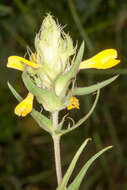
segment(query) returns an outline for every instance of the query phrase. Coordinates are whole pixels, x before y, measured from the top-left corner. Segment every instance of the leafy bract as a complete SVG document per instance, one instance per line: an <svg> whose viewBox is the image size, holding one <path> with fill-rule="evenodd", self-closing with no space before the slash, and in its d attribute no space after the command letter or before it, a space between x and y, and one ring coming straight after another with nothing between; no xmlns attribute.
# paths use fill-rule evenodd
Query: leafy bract
<svg viewBox="0 0 127 190"><path fill-rule="evenodd" d="M117 75L113 77L103 81L104 82L100 82L94 85L92 85L88 87L75 88L72 93L72 95L84 95L89 94L96 91L97 90L102 88L106 86L115 80L119 75Z"/></svg>
<svg viewBox="0 0 127 190"><path fill-rule="evenodd" d="M71 81L71 79L75 77L78 71L79 65L81 62L83 56L84 50L84 43L83 41L80 47L75 60L70 70L64 74L60 74L56 80L54 84L56 94L60 96L61 95L65 92L66 92L66 90L68 87Z"/></svg>
<svg viewBox="0 0 127 190"><path fill-rule="evenodd" d="M22 76L23 80L24 83L29 92L30 92L36 96L39 101L40 98L40 100L43 105L45 109L51 112L58 111L63 108L63 105L60 98L57 96L56 95L54 91L53 90L53 89L48 90L41 88L40 88L36 85L35 85L33 81L30 77L26 72L23 72Z"/></svg>
<svg viewBox="0 0 127 190"><path fill-rule="evenodd" d="M71 127L70 127L67 129L61 131L59 130L57 131L56 129L56 133L61 136L62 135L63 135L70 132L71 131L77 128L90 117L94 110L98 101L100 92L98 89L97 94L95 100L91 108L88 113L75 124Z"/></svg>

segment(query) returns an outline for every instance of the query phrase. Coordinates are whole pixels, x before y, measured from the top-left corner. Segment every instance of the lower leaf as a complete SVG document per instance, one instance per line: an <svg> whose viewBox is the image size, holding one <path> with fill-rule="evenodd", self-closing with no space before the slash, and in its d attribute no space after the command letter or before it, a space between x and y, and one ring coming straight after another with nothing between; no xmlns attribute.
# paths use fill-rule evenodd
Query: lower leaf
<svg viewBox="0 0 127 190"><path fill-rule="evenodd" d="M90 158L83 167L77 176L72 183L71 183L67 189L68 190L78 190L85 175L88 169L95 160L102 154L106 151L112 148L112 146L109 146L105 148L100 151Z"/></svg>

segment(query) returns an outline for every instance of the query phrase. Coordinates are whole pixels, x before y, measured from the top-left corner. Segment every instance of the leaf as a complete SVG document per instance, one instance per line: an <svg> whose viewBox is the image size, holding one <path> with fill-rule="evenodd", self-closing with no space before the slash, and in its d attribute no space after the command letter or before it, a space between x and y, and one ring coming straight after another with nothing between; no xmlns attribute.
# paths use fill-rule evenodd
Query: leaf
<svg viewBox="0 0 127 190"><path fill-rule="evenodd" d="M54 93L53 89L47 90L40 88L34 84L34 83L27 73L23 72L22 76L23 80L23 81L25 85L28 90L29 91L36 96L38 100L41 99L42 101L42 103L44 107L47 111L48 108L48 111L53 112L57 110L60 110L63 106L63 105L59 97L55 95L55 91Z"/></svg>
<svg viewBox="0 0 127 190"><path fill-rule="evenodd" d="M51 133L52 129L52 124L51 120L50 120L46 117L34 109L33 109L31 113L31 115L35 120L41 128L50 133Z"/></svg>
<svg viewBox="0 0 127 190"><path fill-rule="evenodd" d="M73 79L78 71L79 65L81 62L83 56L84 48L84 43L83 41L80 47L76 58L74 64L72 64L72 66L70 70L66 73L64 74L60 74L60 76L58 76L54 84L56 94L59 95L64 94L62 93L66 92L66 88L67 89L69 84L70 84L72 77Z"/></svg>
<svg viewBox="0 0 127 190"><path fill-rule="evenodd" d="M68 114L68 113L65 115L64 115L60 123L59 123L57 128L55 132L58 133L60 131L61 131L62 128L65 120Z"/></svg>
<svg viewBox="0 0 127 190"><path fill-rule="evenodd" d="M51 132L52 125L51 120L50 120L46 117L37 111L33 108L31 114L31 115L36 121L40 127L48 132ZM15 98L20 102L24 99L16 92L16 91L10 83L8 81L8 86Z"/></svg>
<svg viewBox="0 0 127 190"><path fill-rule="evenodd" d="M28 90L29 91L36 96L45 96L43 97L48 96L49 96L49 92L47 90L43 89L42 89L36 86L32 80L26 72L23 72L22 77L23 81L25 85Z"/></svg>
<svg viewBox="0 0 127 190"><path fill-rule="evenodd" d="M94 85L92 85L88 87L75 88L73 91L73 95L84 95L89 94L96 91L98 89L100 89L104 87L105 86L106 86L115 80L116 80L116 78L120 75L117 75L113 77L102 82L98 83Z"/></svg>
<svg viewBox="0 0 127 190"><path fill-rule="evenodd" d="M99 98L100 92L98 89L97 93L96 98L89 112L82 118L74 125L70 128L65 130L60 131L57 133L61 136L67 133L68 133L73 130L77 128L84 122L88 119L93 112L95 108Z"/></svg>
<svg viewBox="0 0 127 190"><path fill-rule="evenodd" d="M67 189L68 190L78 190L85 175L87 171L93 162L102 154L106 151L112 148L112 146L109 146L105 148L100 151L90 158L83 167L79 173L73 181L69 186Z"/></svg>
<svg viewBox="0 0 127 190"><path fill-rule="evenodd" d="M24 99L17 93L17 92L9 82L7 83L10 90L16 99L20 102Z"/></svg>
<svg viewBox="0 0 127 190"><path fill-rule="evenodd" d="M76 153L72 161L67 170L67 171L64 176L62 182L58 188L57 190L65 190L68 182L72 173L74 169L78 159L83 150L87 144L89 140L92 140L89 138L85 140Z"/></svg>

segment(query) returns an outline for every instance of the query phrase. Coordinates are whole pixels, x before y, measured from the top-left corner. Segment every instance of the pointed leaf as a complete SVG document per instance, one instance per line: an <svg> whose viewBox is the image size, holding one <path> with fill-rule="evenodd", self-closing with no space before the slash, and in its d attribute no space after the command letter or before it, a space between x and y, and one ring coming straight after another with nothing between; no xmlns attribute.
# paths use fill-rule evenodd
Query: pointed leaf
<svg viewBox="0 0 127 190"><path fill-rule="evenodd" d="M23 81L25 85L28 90L29 91L33 94L39 98L40 97L42 99L44 108L46 105L48 109L49 108L48 112L49 111L52 112L58 110L63 106L61 101L59 97L55 95L55 93L52 89L48 90L43 89L38 87L39 86L36 86L32 80L28 75L27 73L23 72L22 76L23 80Z"/></svg>
<svg viewBox="0 0 127 190"><path fill-rule="evenodd" d="M60 123L59 123L57 128L55 132L57 133L62 129L63 125L64 122L68 114L68 113L65 115L64 115Z"/></svg>
<svg viewBox="0 0 127 190"><path fill-rule="evenodd" d="M51 127L52 125L51 120L50 120L46 117L37 111L33 108L31 114L32 116L36 121L40 127L49 132L51 132ZM9 82L8 81L8 86L10 90L16 99L20 102L24 99L18 94L20 93L17 93L17 92Z"/></svg>
<svg viewBox="0 0 127 190"><path fill-rule="evenodd" d="M73 79L78 71L79 65L81 62L83 56L84 48L84 42L82 42L82 43L79 50L76 58L74 63L71 68L67 73L63 74L62 74L59 76L58 77L55 82L54 85L56 94L59 95L63 93L63 91L67 91L65 90L67 89L69 84L70 84L72 77Z"/></svg>
<svg viewBox="0 0 127 190"><path fill-rule="evenodd" d="M61 136L67 133L68 133L73 130L77 128L90 117L94 110L98 101L100 93L99 89L97 92L96 98L89 112L82 118L74 125L70 128L65 130L61 130L61 131L57 133Z"/></svg>
<svg viewBox="0 0 127 190"><path fill-rule="evenodd" d="M87 171L93 162L102 154L106 151L112 148L112 146L109 146L105 148L100 151L90 158L83 167L79 173L74 180L69 186L67 189L68 190L78 190L83 179Z"/></svg>
<svg viewBox="0 0 127 190"><path fill-rule="evenodd" d="M17 93L17 92L9 82L7 83L10 90L16 99L20 102L24 99L18 94L20 93Z"/></svg>
<svg viewBox="0 0 127 190"><path fill-rule="evenodd" d="M65 190L66 187L72 173L75 167L77 161L80 155L87 144L89 140L92 140L89 138L87 139L86 139L82 145L80 147L76 153L72 161L67 170L67 171L64 176L62 182L58 188L57 190Z"/></svg>
<svg viewBox="0 0 127 190"><path fill-rule="evenodd" d="M33 109L31 113L31 115L35 120L41 128L50 133L51 133L52 129L52 124L51 120L50 120L46 117L34 109Z"/></svg>
<svg viewBox="0 0 127 190"><path fill-rule="evenodd" d="M117 75L113 77L102 82L98 83L94 85L92 85L88 87L75 88L73 91L73 95L84 95L89 94L96 91L98 89L100 89L104 87L105 86L106 86L115 80L119 75Z"/></svg>
<svg viewBox="0 0 127 190"><path fill-rule="evenodd" d="M80 47L77 55L73 65L72 66L72 67L68 73L67 72L68 78L69 79L70 79L76 76L74 75L77 73L77 69L78 69L82 59L84 51L84 43L83 41Z"/></svg>
<svg viewBox="0 0 127 190"><path fill-rule="evenodd" d="M22 77L23 81L25 85L28 90L29 91L36 96L44 96L44 97L49 95L49 91L48 91L44 89L42 89L36 86L33 81L30 77L26 72L23 72Z"/></svg>

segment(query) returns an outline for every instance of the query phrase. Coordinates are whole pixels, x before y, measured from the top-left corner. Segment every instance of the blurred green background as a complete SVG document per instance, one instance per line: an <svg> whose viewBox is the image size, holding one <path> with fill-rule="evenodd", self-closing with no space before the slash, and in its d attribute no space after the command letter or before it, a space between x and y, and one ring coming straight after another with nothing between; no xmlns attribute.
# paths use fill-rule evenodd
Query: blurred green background
<svg viewBox="0 0 127 190"><path fill-rule="evenodd" d="M21 73L15 70L7 69L6 66L8 56L15 55L24 56L28 45L34 52L34 38L39 29L42 21L47 12L51 13L58 19L60 24L66 27L63 29L70 34L75 44L85 40L86 44L84 58L87 58L106 48L114 48L118 50L121 64L113 69L105 70L88 70L80 72L78 76L78 86L87 86L108 78L116 74L120 74L119 78L113 83L101 90L101 95L95 111L91 118L78 129L65 136L62 137L61 148L63 171L65 172L74 154L85 138L92 137L93 140L81 156L74 173L72 179L76 174L87 159L97 151L109 145L114 145L113 149L106 153L92 165L86 176L80 189L85 190L127 190L127 147L127 90L127 70L126 66L127 62L127 50L126 46L127 42L127 1L123 0L119 1L115 0L1 0L0 3L0 190L53 190L56 186L56 179L54 165L53 147L51 137L39 128L33 119L29 116L22 118L18 118L14 113L14 108L18 103L9 90L7 86L7 80L16 88L21 95L25 97L27 92L21 80ZM96 95L93 94L88 96L82 96L80 99L80 110L71 110L68 115L76 121L88 111ZM67 113L66 109L61 115Z"/></svg>

